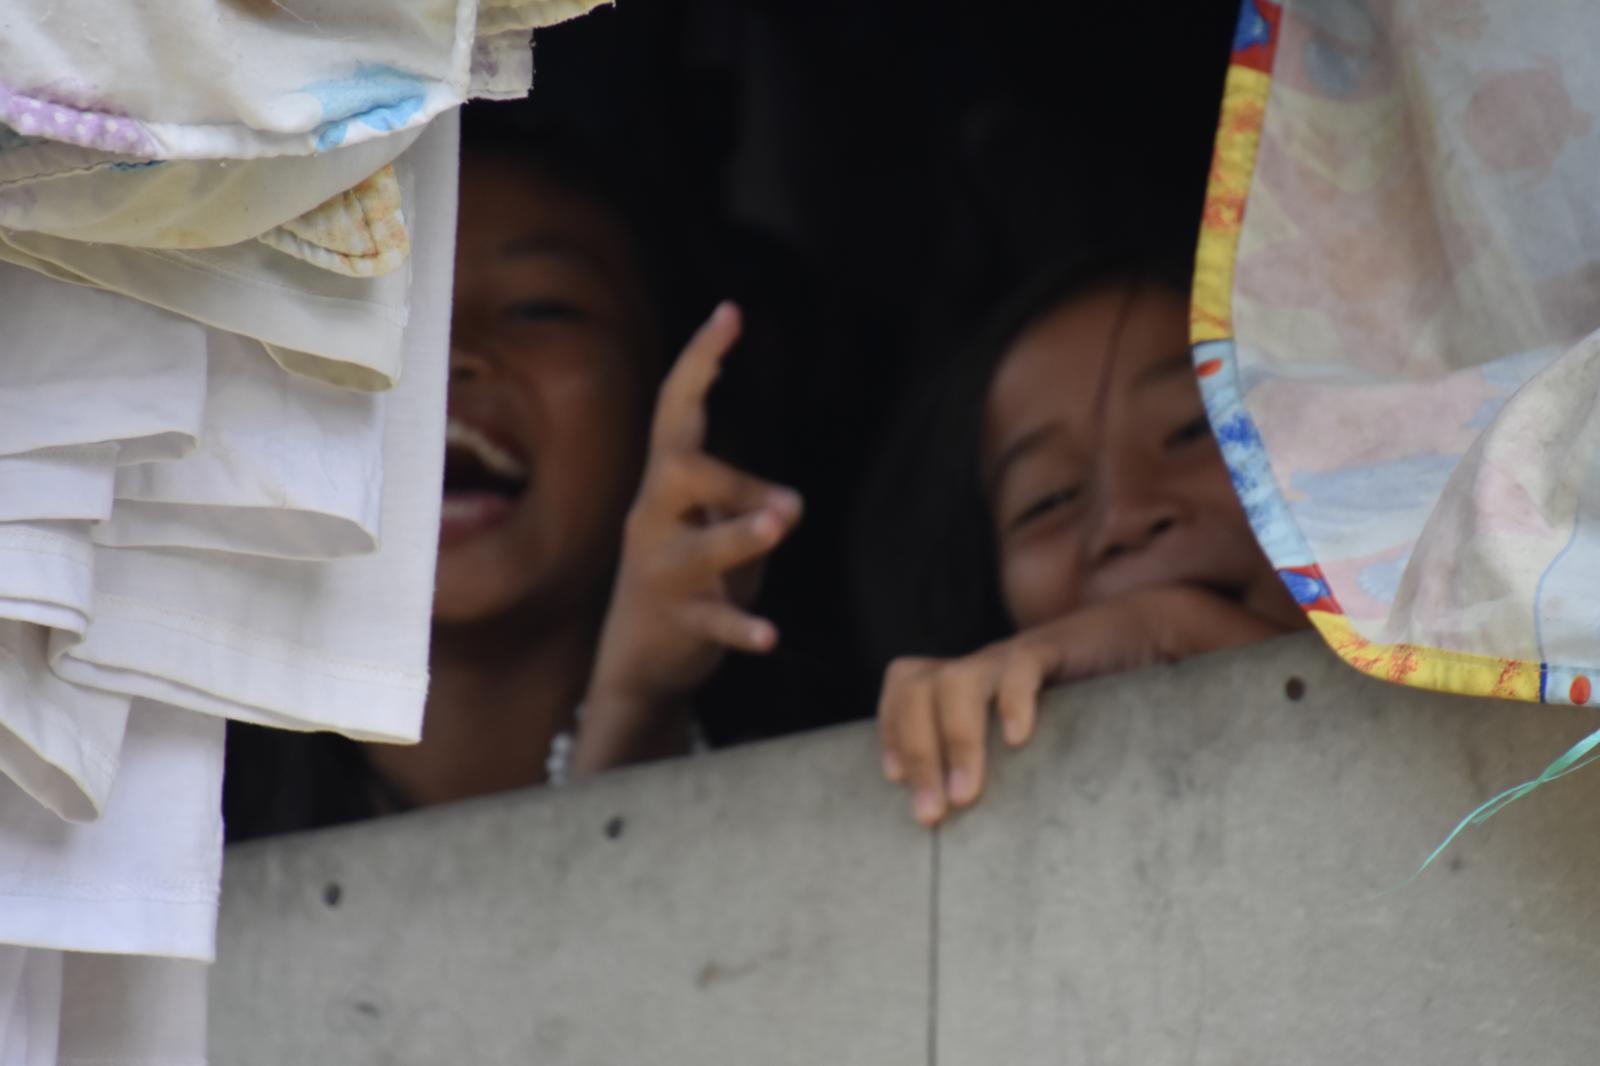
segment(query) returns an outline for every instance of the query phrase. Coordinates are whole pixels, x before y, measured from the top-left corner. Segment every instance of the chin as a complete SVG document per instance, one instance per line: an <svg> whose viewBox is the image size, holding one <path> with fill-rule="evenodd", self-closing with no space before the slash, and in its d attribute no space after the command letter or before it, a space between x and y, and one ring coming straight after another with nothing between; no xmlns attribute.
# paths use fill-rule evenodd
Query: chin
<svg viewBox="0 0 1600 1066"><path fill-rule="evenodd" d="M452 573L453 568L441 559L437 573L432 618L435 624L465 624L486 621L507 612L519 602L518 583L503 575L480 573L464 574Z"/></svg>

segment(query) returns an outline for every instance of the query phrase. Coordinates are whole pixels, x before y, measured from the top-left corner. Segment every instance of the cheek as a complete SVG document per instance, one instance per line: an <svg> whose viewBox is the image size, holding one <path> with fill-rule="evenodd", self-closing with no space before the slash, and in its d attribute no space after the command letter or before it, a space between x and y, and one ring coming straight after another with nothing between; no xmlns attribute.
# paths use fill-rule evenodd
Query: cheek
<svg viewBox="0 0 1600 1066"><path fill-rule="evenodd" d="M644 444L646 414L636 380L629 374L592 365L549 368L537 385L537 485L556 506L557 516L610 511L632 498Z"/></svg>
<svg viewBox="0 0 1600 1066"><path fill-rule="evenodd" d="M1197 511L1210 516L1228 529L1237 531L1242 538L1254 545L1254 536L1251 530L1248 517L1234 487L1231 477L1219 458L1214 467L1209 467L1192 484L1194 502Z"/></svg>
<svg viewBox="0 0 1600 1066"><path fill-rule="evenodd" d="M1182 481L1199 507L1214 514L1223 515L1242 523L1247 522L1243 508L1220 450L1213 441L1209 446L1209 450L1194 468L1183 475Z"/></svg>
<svg viewBox="0 0 1600 1066"><path fill-rule="evenodd" d="M1005 547L1001 553L1000 582L1004 605L1015 627L1024 630L1069 614L1081 605L1082 569L1075 549L1064 537L1055 540Z"/></svg>

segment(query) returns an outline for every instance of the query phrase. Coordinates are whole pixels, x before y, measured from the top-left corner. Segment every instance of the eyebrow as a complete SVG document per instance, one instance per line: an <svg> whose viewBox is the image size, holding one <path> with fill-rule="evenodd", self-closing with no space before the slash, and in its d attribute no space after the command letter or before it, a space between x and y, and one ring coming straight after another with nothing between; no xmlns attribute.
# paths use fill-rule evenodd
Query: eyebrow
<svg viewBox="0 0 1600 1066"><path fill-rule="evenodd" d="M607 264L581 242L559 233L550 231L534 231L510 238L500 245L498 251L500 255L513 258L548 256L563 258L596 273L609 282L615 281Z"/></svg>
<svg viewBox="0 0 1600 1066"><path fill-rule="evenodd" d="M991 465L985 483L991 493L998 488L1011 467L1046 443L1050 438L1062 429L1063 423L1057 420L1041 425L1023 434L1010 444ZM1143 389L1167 379L1181 372L1186 372L1192 367L1192 356L1188 350L1178 350L1141 371L1133 380L1132 389Z"/></svg>
<svg viewBox="0 0 1600 1066"><path fill-rule="evenodd" d="M991 465L985 486L991 494L999 487L1011 467L1046 443L1050 438L1062 430L1063 424L1059 419L1039 426L1023 434L1009 445Z"/></svg>

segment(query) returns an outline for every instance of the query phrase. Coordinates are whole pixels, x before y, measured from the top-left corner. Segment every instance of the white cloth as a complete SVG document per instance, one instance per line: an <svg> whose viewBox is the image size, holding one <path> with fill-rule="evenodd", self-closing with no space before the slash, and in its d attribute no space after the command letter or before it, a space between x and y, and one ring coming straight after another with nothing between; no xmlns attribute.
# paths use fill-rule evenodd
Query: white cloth
<svg viewBox="0 0 1600 1066"><path fill-rule="evenodd" d="M213 957L222 842L220 805L224 728L220 720L140 700L132 706L121 753L121 765L101 818L92 824L70 825L38 804L10 780L0 780L0 943L59 950L159 955L208 961Z"/></svg>
<svg viewBox="0 0 1600 1066"><path fill-rule="evenodd" d="M81 241L150 248L198 248L223 246L250 240L298 218L380 170L413 143L420 130L408 130L314 156L288 156L246 161L208 160L141 162L128 155L62 148L48 141L9 146L0 139L0 227Z"/></svg>
<svg viewBox="0 0 1600 1066"><path fill-rule="evenodd" d="M56 815L74 822L92 821L103 809L115 777L130 704L129 697L85 688L62 681L51 672L45 659L49 632L41 626L0 619L0 774L8 777Z"/></svg>
<svg viewBox="0 0 1600 1066"><path fill-rule="evenodd" d="M90 539L89 526L84 522L0 522L0 618L35 624L78 636L88 628L94 593L94 549Z"/></svg>
<svg viewBox="0 0 1600 1066"><path fill-rule="evenodd" d="M175 959L70 953L64 956L60 1013L59 1066L206 1066L207 967L203 963Z"/></svg>
<svg viewBox="0 0 1600 1066"><path fill-rule="evenodd" d="M61 953L0 944L0 1066L57 1066L63 984Z"/></svg>
<svg viewBox="0 0 1600 1066"><path fill-rule="evenodd" d="M287 369L316 376L350 388L381 389L391 387L400 374L400 350L408 317L409 263L390 273L370 278L340 276L253 239L217 249L134 248L78 241L14 230L0 230L0 259L56 278L125 295L207 326L260 339ZM416 215L407 203L406 215Z"/></svg>
<svg viewBox="0 0 1600 1066"><path fill-rule="evenodd" d="M61 952L0 945L0 1066L206 1066L207 966L196 961L136 956Z"/></svg>
<svg viewBox="0 0 1600 1066"><path fill-rule="evenodd" d="M121 547L154 546L187 547L300 559L327 559L372 552L376 548L382 487L383 413L386 396L344 390L283 371L256 340L208 329L209 362L204 423L198 448L182 460L125 465L117 472L115 513L93 532L97 543Z"/></svg>
<svg viewBox="0 0 1600 1066"><path fill-rule="evenodd" d="M194 447L199 434L205 397L206 349L204 331L195 324L116 294L69 286L16 266L0 263L0 322L5 354L0 360L0 456L95 443L116 443L122 463L178 457ZM0 507L14 510L24 504L9 500Z"/></svg>
<svg viewBox="0 0 1600 1066"><path fill-rule="evenodd" d="M321 152L422 125L473 96L505 97L526 94L532 80L531 29L586 12L601 0L165 0L158 4L107 4L100 0L6 0L0 9L0 122L24 136L153 159L257 158L271 155Z"/></svg>
<svg viewBox="0 0 1600 1066"><path fill-rule="evenodd" d="M418 739L426 687L429 622L439 518L455 205L457 118L453 113L432 125L408 154L416 157L415 313L405 335L405 377L386 399L380 546L372 555L316 564L210 552L102 547L96 555L94 622L79 644L58 633L51 652L57 674L77 683L175 704L194 710L289 728L330 728L361 738L410 741Z"/></svg>
<svg viewBox="0 0 1600 1066"><path fill-rule="evenodd" d="M49 520L105 521L111 513L117 464L118 445L111 443L42 449L19 455L0 456L0 523Z"/></svg>

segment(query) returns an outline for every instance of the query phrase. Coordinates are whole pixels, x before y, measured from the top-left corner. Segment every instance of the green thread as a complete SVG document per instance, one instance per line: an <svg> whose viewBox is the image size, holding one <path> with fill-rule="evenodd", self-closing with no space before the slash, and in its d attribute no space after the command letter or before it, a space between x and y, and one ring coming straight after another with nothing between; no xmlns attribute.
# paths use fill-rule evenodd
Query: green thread
<svg viewBox="0 0 1600 1066"><path fill-rule="evenodd" d="M1408 885L1424 872L1455 840L1467 828L1483 824L1508 806L1540 787L1600 759L1600 729L1585 737L1552 763L1534 779L1506 790L1486 802L1464 818L1434 850L1414 873L1397 888Z"/></svg>

